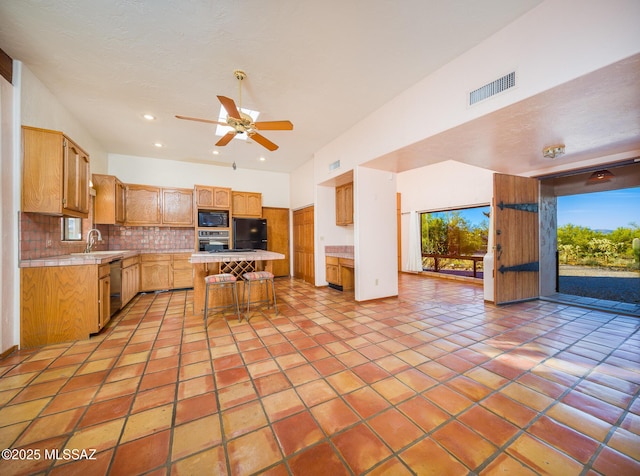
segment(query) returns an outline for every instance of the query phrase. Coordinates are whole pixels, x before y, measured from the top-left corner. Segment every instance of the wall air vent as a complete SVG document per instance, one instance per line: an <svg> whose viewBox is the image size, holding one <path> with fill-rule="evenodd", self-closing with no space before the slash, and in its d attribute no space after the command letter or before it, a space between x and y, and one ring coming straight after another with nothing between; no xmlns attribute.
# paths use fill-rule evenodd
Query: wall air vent
<svg viewBox="0 0 640 476"><path fill-rule="evenodd" d="M330 172L335 170L339 168L340 168L340 160L337 160L330 164L329 165L329 170Z"/></svg>
<svg viewBox="0 0 640 476"><path fill-rule="evenodd" d="M469 93L469 106L473 105L479 102L515 86L515 71L514 71L483 86Z"/></svg>

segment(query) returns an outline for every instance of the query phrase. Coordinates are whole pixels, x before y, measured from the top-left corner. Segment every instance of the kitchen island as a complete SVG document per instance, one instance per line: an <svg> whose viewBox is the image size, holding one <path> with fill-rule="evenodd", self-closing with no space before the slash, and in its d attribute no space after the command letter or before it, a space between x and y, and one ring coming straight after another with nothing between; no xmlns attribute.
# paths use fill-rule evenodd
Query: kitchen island
<svg viewBox="0 0 640 476"><path fill-rule="evenodd" d="M202 314L204 310L205 286L205 277L213 274L228 273L235 275L238 279L238 295L241 299L244 283L241 278L244 273L255 271L272 271L272 261L286 258L283 254L264 250L251 250L249 251L202 252L192 253L190 260L194 269L193 275L194 279L194 314ZM230 298L222 293L210 292L211 306L217 306L230 302ZM254 292L252 287L252 297Z"/></svg>

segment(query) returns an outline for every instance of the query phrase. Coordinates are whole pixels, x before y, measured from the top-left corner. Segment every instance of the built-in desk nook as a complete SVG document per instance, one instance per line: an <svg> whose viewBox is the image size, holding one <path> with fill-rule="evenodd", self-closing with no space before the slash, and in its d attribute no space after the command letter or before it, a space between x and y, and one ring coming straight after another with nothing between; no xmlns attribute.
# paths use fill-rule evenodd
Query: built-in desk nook
<svg viewBox="0 0 640 476"><path fill-rule="evenodd" d="M240 298L242 298L244 283L242 279L242 274L254 271L272 271L272 261L286 258L283 254L270 251L258 250L249 251L207 252L199 252L192 254L190 260L194 269L194 314L202 314L204 310L205 290L205 277L213 274L228 273L232 274L238 278L238 291ZM230 302L230 297L222 293L210 293L210 306L224 305Z"/></svg>
<svg viewBox="0 0 640 476"><path fill-rule="evenodd" d="M354 251L353 246L346 246L325 246L326 266L326 277L329 287L342 291L352 291L354 288L355 280Z"/></svg>

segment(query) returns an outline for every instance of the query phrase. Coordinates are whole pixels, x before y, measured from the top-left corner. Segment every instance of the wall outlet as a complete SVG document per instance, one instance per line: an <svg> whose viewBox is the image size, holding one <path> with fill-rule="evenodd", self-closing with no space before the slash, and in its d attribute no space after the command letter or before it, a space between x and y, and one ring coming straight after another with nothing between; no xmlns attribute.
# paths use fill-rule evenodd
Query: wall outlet
<svg viewBox="0 0 640 476"><path fill-rule="evenodd" d="M379 280L377 277L375 280L375 285L377 286L379 284Z"/></svg>

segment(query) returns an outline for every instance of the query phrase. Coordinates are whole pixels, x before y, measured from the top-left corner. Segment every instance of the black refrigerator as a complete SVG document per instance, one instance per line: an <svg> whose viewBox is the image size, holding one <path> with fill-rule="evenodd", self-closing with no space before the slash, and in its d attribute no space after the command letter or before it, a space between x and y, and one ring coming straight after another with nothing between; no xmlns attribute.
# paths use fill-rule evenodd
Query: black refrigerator
<svg viewBox="0 0 640 476"><path fill-rule="evenodd" d="M246 249L267 250L267 220L255 218L233 218L233 249Z"/></svg>

